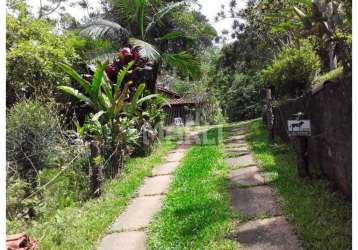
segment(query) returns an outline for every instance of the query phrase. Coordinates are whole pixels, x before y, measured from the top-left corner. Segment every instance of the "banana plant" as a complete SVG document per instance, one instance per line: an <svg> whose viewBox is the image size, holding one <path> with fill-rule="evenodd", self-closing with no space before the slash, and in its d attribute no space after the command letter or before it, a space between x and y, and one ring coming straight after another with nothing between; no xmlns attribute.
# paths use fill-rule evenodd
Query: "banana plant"
<svg viewBox="0 0 358 250"><path fill-rule="evenodd" d="M83 92L72 87L68 86L58 86L59 90L78 99L79 101L84 102L90 105L95 113L91 119L98 122L99 118L104 125L111 127L111 137L112 162L111 177L115 177L123 163L126 133L121 127L121 121L135 114L135 109L142 103L159 96L156 94L151 95L140 98L143 94L145 87L145 83L140 83L131 97L130 94L130 87L134 84L133 81L125 82L125 77L135 62L131 61L128 65L123 67L118 74L116 83L111 84L108 79L105 72L105 64L98 62L91 82L86 80L72 68L68 65L61 63L59 65L67 74L77 81L82 88Z"/></svg>

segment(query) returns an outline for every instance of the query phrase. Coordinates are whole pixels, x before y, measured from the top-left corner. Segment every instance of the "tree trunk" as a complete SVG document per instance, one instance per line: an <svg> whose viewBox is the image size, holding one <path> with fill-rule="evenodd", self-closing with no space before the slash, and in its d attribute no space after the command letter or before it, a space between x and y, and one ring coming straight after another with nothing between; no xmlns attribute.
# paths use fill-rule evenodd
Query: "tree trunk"
<svg viewBox="0 0 358 250"><path fill-rule="evenodd" d="M337 64L336 47L336 43L334 41L330 41L329 44L329 56L330 70L333 70L337 68Z"/></svg>
<svg viewBox="0 0 358 250"><path fill-rule="evenodd" d="M102 161L101 160L101 156L99 144L97 141L91 141L90 145L91 153L91 167L92 171L91 178L91 192L94 197L100 197L103 192L103 186L104 182Z"/></svg>
<svg viewBox="0 0 358 250"><path fill-rule="evenodd" d="M266 96L266 118L267 122L268 134L269 143L272 144L273 144L275 140L274 135L274 116L273 111L272 100L271 89L267 89Z"/></svg>
<svg viewBox="0 0 358 250"><path fill-rule="evenodd" d="M154 94L156 91L156 85L157 77L159 70L160 64L159 62L155 62L153 66L152 72L152 76L148 84L148 88L151 93Z"/></svg>
<svg viewBox="0 0 358 250"><path fill-rule="evenodd" d="M122 146L120 141L120 132L118 126L114 123L116 122L112 122L112 152L111 167L109 173L109 177L111 178L115 178L119 172L123 165L123 157Z"/></svg>

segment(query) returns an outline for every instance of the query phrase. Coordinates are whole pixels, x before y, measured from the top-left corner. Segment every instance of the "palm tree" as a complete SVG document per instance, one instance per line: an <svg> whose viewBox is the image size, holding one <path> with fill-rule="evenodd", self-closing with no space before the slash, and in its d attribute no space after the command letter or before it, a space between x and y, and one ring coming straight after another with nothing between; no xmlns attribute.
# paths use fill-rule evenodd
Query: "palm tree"
<svg viewBox="0 0 358 250"><path fill-rule="evenodd" d="M141 57L147 58L153 62L153 78L148 88L154 93L156 79L160 66L164 60L169 65L194 78L200 76L200 64L188 51L181 51L176 53L165 51L160 51L151 43L163 43L180 38L185 39L191 39L182 32L178 31L172 31L158 37L158 28L162 22L164 17L178 8L186 8L186 2L169 3L158 8L152 4L149 0L112 0L113 9L113 13L118 14L123 22L127 23L126 28L114 21L103 19L98 19L86 25L80 33L81 35L93 38L103 38L113 42L116 42L124 46L129 44L138 48Z"/></svg>

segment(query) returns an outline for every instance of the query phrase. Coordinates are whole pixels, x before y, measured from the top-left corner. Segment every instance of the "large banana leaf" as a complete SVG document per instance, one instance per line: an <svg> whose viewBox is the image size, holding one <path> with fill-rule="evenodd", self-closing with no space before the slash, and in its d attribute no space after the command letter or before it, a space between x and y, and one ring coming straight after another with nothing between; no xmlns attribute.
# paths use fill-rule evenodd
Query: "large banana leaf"
<svg viewBox="0 0 358 250"><path fill-rule="evenodd" d="M109 100L111 102L113 102L114 98L112 91L112 88L109 82L109 80L105 72L104 75L102 79L102 83L101 85L104 92L106 96Z"/></svg>
<svg viewBox="0 0 358 250"><path fill-rule="evenodd" d="M75 97L80 101L84 101L83 102L87 100L89 98L85 96L85 95L81 93L77 90L71 87L67 86L59 86L56 88L64 92L65 93Z"/></svg>
<svg viewBox="0 0 358 250"><path fill-rule="evenodd" d="M140 96L143 92L145 88L145 83L141 83L137 88L135 93L132 98L131 104L130 107L131 105L131 110L134 111L137 107L137 102Z"/></svg>
<svg viewBox="0 0 358 250"><path fill-rule="evenodd" d="M57 89L61 90L63 92L76 98L80 101L88 103L93 109L98 110L99 110L98 106L89 99L88 97L81 93L77 90L71 87L67 86L58 86Z"/></svg>
<svg viewBox="0 0 358 250"><path fill-rule="evenodd" d="M151 99L158 98L161 96L158 94L151 94L149 95L148 95L138 100L137 99L136 105L139 105Z"/></svg>
<svg viewBox="0 0 358 250"><path fill-rule="evenodd" d="M93 121L97 121L102 115L106 113L106 112L102 110L98 112L92 117L91 121L92 120Z"/></svg>
<svg viewBox="0 0 358 250"><path fill-rule="evenodd" d="M82 78L83 77L79 74L72 68L68 65L63 63L59 63L60 68L66 73L79 83L86 91L86 92L90 93L91 91L91 87L89 82Z"/></svg>
<svg viewBox="0 0 358 250"><path fill-rule="evenodd" d="M96 100L99 96L104 73L104 70L105 66L99 62L97 62L97 64L95 72L92 80L91 87L91 93Z"/></svg>
<svg viewBox="0 0 358 250"><path fill-rule="evenodd" d="M129 88L133 83L134 82L130 81L126 83L119 97L116 101L114 105L113 115L116 115L120 113L123 109L125 105L125 100L127 96L127 93Z"/></svg>
<svg viewBox="0 0 358 250"><path fill-rule="evenodd" d="M115 98L117 98L119 93L119 91L124 79L128 72L131 68L134 65L135 61L130 61L127 66L120 70L117 76L117 81L114 87L114 94Z"/></svg>

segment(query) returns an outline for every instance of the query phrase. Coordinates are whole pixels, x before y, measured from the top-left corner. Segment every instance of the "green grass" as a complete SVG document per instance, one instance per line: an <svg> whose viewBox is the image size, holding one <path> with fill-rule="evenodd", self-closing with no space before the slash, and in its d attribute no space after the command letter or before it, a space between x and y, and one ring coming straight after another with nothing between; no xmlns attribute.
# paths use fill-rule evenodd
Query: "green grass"
<svg viewBox="0 0 358 250"><path fill-rule="evenodd" d="M114 220L133 196L145 176L149 174L152 167L162 162L162 156L166 155L174 146L176 140L166 140L161 142L152 154L147 157L129 159L121 176L116 179L106 182L105 188L105 192L101 198L90 200L75 207L71 207L58 211L54 217L49 218L45 218L40 221L25 225L20 230L25 231L40 241L40 245L41 249L57 249L66 250L93 249L97 242L106 231L108 227Z"/></svg>
<svg viewBox="0 0 358 250"><path fill-rule="evenodd" d="M213 143L208 145L196 145L191 148L185 157L180 167L176 172L174 181L172 184L162 210L150 226L149 231L149 239L148 241L150 249L234 249L234 242L226 238L231 229L232 216L229 204L228 189L226 180L227 168L223 161L223 148L222 144L216 145L214 139L217 135L218 129L211 129L208 134L208 139Z"/></svg>
<svg viewBox="0 0 358 250"><path fill-rule="evenodd" d="M250 131L248 138L248 144L253 151L257 160L266 173L270 173L275 177L272 184L279 194L280 203L291 224L294 226L301 240L305 249L352 249L351 221L351 204L340 199L331 190L327 182L320 180L300 179L297 174L294 154L289 148L282 146L270 146L267 142L267 134L262 124L261 119L252 121L249 125Z"/></svg>

